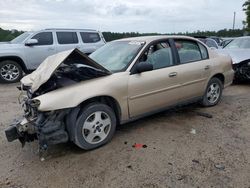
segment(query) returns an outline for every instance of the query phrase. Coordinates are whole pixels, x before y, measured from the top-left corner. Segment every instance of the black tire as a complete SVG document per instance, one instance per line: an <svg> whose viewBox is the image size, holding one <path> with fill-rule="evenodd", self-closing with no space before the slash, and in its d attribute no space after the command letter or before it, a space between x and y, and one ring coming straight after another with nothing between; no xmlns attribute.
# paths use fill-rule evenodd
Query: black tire
<svg viewBox="0 0 250 188"><path fill-rule="evenodd" d="M220 102L222 94L223 89L223 85L221 80L217 78L216 79L215 77L211 79L208 83L205 93L201 102L201 104L205 107L211 107L216 105ZM208 100L212 98L211 96L209 99L208 95L208 91L209 92L212 86L218 86L219 90L219 94L217 98L216 96L216 100L212 101L214 100Z"/></svg>
<svg viewBox="0 0 250 188"><path fill-rule="evenodd" d="M84 107L79 113L75 126L68 127L68 129L72 129L68 132L71 132L73 138L72 140L76 145L85 150L91 150L99 147L109 142L112 138L116 129L116 117L114 111L108 106L104 104L98 103L90 103L90 104ZM85 137L87 137L90 132L85 135L85 131L84 133L82 133L83 128L85 123L87 119L91 117L93 113L100 113L98 112L103 112L103 114L108 117L110 121L110 125L106 127L102 126L103 130L107 127L109 131L106 135L105 139L99 142L95 143L89 143ZM101 128L99 127L99 131L98 129L97 130L98 126L96 123L92 123L94 124L90 126L94 129L91 133L93 135L94 131L98 131L102 132L100 130ZM94 140L95 138L99 139L99 138L98 134L97 136L92 139ZM93 128L95 126L97 127Z"/></svg>
<svg viewBox="0 0 250 188"><path fill-rule="evenodd" d="M20 80L23 76L23 71L21 66L16 62L12 60L5 60L0 62L0 82L3 83L15 83L20 81ZM7 75L6 71L9 65L10 69L11 68L14 74L11 75L15 75L17 76L12 78L11 76Z"/></svg>

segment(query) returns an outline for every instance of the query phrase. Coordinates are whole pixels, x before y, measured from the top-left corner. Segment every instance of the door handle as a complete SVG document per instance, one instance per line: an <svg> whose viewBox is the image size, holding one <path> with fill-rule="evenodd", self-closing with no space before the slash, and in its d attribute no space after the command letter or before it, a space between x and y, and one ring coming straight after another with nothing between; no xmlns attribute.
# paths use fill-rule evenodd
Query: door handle
<svg viewBox="0 0 250 188"><path fill-rule="evenodd" d="M206 65L204 69L206 70L209 70L210 68L210 66L208 65L207 66Z"/></svg>
<svg viewBox="0 0 250 188"><path fill-rule="evenodd" d="M176 77L177 76L177 72L173 72L169 74L169 77Z"/></svg>

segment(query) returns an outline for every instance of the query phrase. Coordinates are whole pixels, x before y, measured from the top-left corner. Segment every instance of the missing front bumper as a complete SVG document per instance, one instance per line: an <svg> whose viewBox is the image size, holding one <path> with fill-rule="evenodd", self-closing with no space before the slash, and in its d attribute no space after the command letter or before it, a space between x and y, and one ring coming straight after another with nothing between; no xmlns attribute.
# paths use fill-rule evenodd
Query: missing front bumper
<svg viewBox="0 0 250 188"><path fill-rule="evenodd" d="M18 121L18 122L13 124L8 128L5 130L5 134L8 141L9 142L11 142L18 139L22 144L22 146L24 146L26 142L31 142L37 139L37 134L34 132L33 123L28 121L24 118L22 121Z"/></svg>
<svg viewBox="0 0 250 188"><path fill-rule="evenodd" d="M32 121L28 121L28 120L24 118L23 120L13 124L7 129L5 130L5 134L8 141L11 142L18 139L22 144L22 146L24 146L26 142L31 142L37 139L39 143L40 148L45 149L47 149L49 145L53 145L67 142L69 138L68 139L68 134L65 128L64 122L63 119L66 114L67 114L67 110L64 111L51 113L49 115L45 115L42 113L39 114L36 120Z"/></svg>

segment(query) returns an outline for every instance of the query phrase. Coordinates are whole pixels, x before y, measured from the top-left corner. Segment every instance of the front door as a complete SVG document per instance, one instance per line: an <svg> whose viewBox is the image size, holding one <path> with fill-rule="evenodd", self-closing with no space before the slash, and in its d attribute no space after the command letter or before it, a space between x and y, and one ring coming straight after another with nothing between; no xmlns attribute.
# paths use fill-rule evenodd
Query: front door
<svg viewBox="0 0 250 188"><path fill-rule="evenodd" d="M149 46L145 53L140 59L138 63L143 62L147 62L153 64L153 70L148 72L138 73L133 74L129 76L128 91L128 95L129 110L130 118L155 111L169 105L176 103L180 97L180 84L177 71L176 70L175 60L171 49L169 44L166 40L165 42L159 42Z"/></svg>
<svg viewBox="0 0 250 188"><path fill-rule="evenodd" d="M36 69L47 57L56 53L56 49L54 43L53 36L52 32L41 32L36 34L30 39L37 39L38 41L38 43L34 45L30 46L24 46L25 54L28 64L27 62L27 68L30 69Z"/></svg>

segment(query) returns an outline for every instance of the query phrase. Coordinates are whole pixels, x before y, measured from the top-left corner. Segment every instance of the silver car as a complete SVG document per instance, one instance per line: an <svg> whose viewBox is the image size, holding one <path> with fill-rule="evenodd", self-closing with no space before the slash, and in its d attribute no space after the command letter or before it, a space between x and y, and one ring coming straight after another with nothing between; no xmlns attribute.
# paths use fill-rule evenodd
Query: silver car
<svg viewBox="0 0 250 188"><path fill-rule="evenodd" d="M233 40L222 49L217 51L224 54L227 54L231 56L233 63L233 68L235 72L235 80L238 81L246 80L250 80L250 37L240 37Z"/></svg>
<svg viewBox="0 0 250 188"><path fill-rule="evenodd" d="M27 73L37 68L48 56L53 55L59 52L72 49L77 48L86 54L90 54L100 47L106 43L102 34L96 30L78 29L46 29L41 31L31 32L26 32L9 42L4 43L0 43L0 82L5 83L11 83L19 81L22 77L23 73Z"/></svg>

